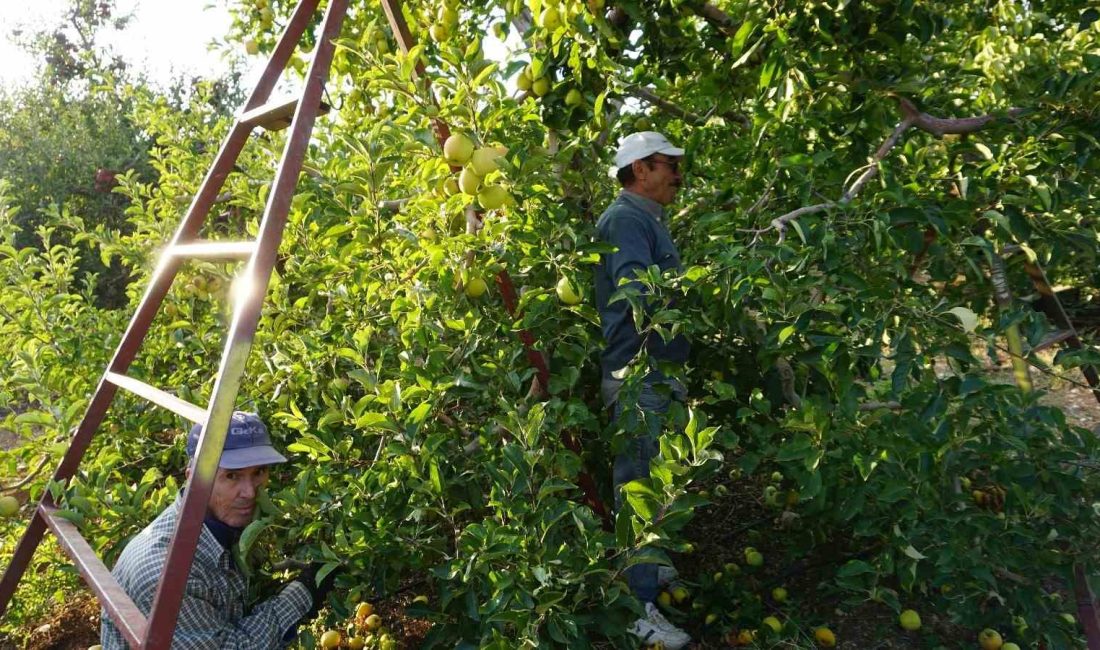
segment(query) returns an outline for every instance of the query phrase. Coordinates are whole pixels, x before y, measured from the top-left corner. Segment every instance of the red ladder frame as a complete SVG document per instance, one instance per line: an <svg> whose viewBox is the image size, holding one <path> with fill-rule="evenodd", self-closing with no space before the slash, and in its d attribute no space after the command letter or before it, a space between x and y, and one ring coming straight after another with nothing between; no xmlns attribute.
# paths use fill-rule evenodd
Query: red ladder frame
<svg viewBox="0 0 1100 650"><path fill-rule="evenodd" d="M230 420L304 159L342 24L349 0L332 0L326 9L317 46L299 100L269 102L271 93L318 8L319 0L301 0L295 9L251 95L223 143L187 213L153 273L149 285L75 433L70 446L52 480L65 486L75 473L117 391L121 387L203 426L192 473L186 487L183 504L149 616L143 615L72 523L58 515L58 507L48 492L42 498L0 582L0 616L5 610L47 528L52 531L129 644L135 648L165 648L170 646ZM245 261L246 265L236 281L236 304L209 404L204 408L187 402L157 388L126 376L155 316L185 258ZM293 113L290 131L260 225L258 239L250 242L210 242L197 239L199 231L250 135L256 127L283 128L291 108Z"/></svg>

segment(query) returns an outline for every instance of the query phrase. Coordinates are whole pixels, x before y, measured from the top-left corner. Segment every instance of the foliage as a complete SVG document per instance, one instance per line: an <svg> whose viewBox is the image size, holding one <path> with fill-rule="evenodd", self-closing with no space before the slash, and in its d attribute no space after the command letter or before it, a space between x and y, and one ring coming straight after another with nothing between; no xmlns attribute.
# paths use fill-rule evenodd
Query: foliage
<svg viewBox="0 0 1100 650"><path fill-rule="evenodd" d="M1051 327L1023 301L999 313L986 275L991 258L1012 244L1028 247L1058 283L1092 283L1096 274L1097 104L1100 23L1084 3L819 3L719 3L729 24L691 3L623 1L609 14L569 1L561 28L547 30L540 2L529 5L537 20L520 50L489 62L480 36L520 11L518 3L469 3L441 43L427 35L442 5L408 3L406 17L424 45L410 55L396 54L380 8L356 6L345 27L329 92L340 110L317 127L307 174L301 178L240 403L265 415L294 462L278 471L248 545L257 556L317 559L346 565L329 621L345 616L356 601L411 585L430 594L431 642L447 647L586 647L599 638L626 647L625 625L638 609L617 577L628 563L689 550L683 528L693 512L707 514L699 488L731 469L746 482L779 471L789 497L776 516L798 530L768 549L769 562L784 566L824 552L834 571L821 595L895 608L917 601L969 629L1027 621L1018 639L1069 648L1079 632L1059 617L1058 589L1075 561L1094 569L1087 549L1095 534L1097 438L1022 391L983 379L980 347L995 355L1006 328L1016 324L1035 345ZM677 426L669 426L652 479L632 484L610 532L578 500L582 464L606 487L608 458L622 438L599 407L597 360L602 341L591 299L567 308L553 294L559 276L586 287L601 248L593 242L593 220L615 191L605 174L611 141L637 127L641 109L658 130L687 145L687 185L669 222L686 260L683 274L644 278L660 308L648 325L660 333L686 332L695 354L682 373L692 397ZM27 436L61 443L93 388L94 373L66 374L72 360L102 368L129 312L97 309L67 277L72 245L50 254L4 249L3 326L22 351L0 391L25 412L5 422ZM152 136L157 184L132 174L120 178L120 192L131 200L125 226L79 236L72 242L131 269L130 300L139 298L159 246L168 240L229 122L200 104L182 113L165 100L138 95L132 118ZM79 481L68 490L68 506L109 557L163 505L183 465L181 422L134 400L119 398ZM229 265L202 263L185 268L131 373L202 404L228 319ZM504 144L510 152L485 182L505 185L514 200L468 231L463 209L472 198L444 190L449 174L429 124L436 116L485 145ZM838 200L902 117L895 98L908 98L936 117L958 117L1024 111L960 138L909 129L856 199L792 220L781 242L768 222L798 207ZM283 136L255 135L205 236L234 239L255 233ZM269 51L290 2L237 3L236 36ZM478 300L463 294L463 283L505 270L521 290L516 318L508 317L498 287ZM552 360L548 398L528 392L532 372L516 333L526 328ZM553 80L545 97L515 92L508 82L527 66ZM722 625L758 627L759 604L747 599ZM440 105L411 73L420 56L426 63ZM973 333L959 326L955 306L981 316ZM664 111L642 107L639 88L665 98ZM975 503L972 491L1005 492L1003 504ZM562 444L562 432L585 441L582 455ZM47 227L82 229L62 212ZM1013 287L1027 286L1022 270L1011 261ZM44 447L6 454L27 463ZM49 317L27 313L38 297ZM584 102L563 101L576 88Z"/></svg>
<svg viewBox="0 0 1100 650"><path fill-rule="evenodd" d="M18 33L21 45L46 63L35 80L27 86L0 92L0 177L9 183L8 193L19 209L13 221L20 226L15 242L19 247L44 245L38 237L38 228L48 221L48 213L59 211L78 215L89 230L101 227L116 230L129 228L125 213L129 200L117 191L117 175L131 171L148 180L156 178L147 158L151 142L142 125L133 121L135 103L140 96L162 94L173 99L178 110L185 110L193 98L193 87L207 85L200 79L176 79L163 90L156 89L117 54L97 44L106 30L125 30L130 17L118 14L113 2L81 0L68 6L63 22L52 29L31 34ZM120 307L129 275L119 264L108 268L97 257L81 256L79 278L96 274L102 283L95 290L103 306ZM235 73L230 73L202 98L226 114L238 104Z"/></svg>

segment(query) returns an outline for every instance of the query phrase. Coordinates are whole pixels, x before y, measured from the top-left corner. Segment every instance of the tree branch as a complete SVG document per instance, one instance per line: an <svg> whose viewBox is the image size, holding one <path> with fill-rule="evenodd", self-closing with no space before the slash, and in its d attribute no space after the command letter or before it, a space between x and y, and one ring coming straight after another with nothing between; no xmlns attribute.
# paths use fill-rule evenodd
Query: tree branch
<svg viewBox="0 0 1100 650"><path fill-rule="evenodd" d="M920 111L912 101L900 96L896 98L899 102L903 117L892 133L880 146L863 172L851 186L843 192L838 201L823 203L796 209L772 220L767 228L744 231L755 235L750 245L755 244L763 234L775 229L779 234L778 243L783 243L787 226L792 221L800 217L847 205L879 171L879 165L898 143L909 128L914 127L940 137L946 134L959 134L970 133L980 130L1001 117L997 115L988 115L965 118L939 118ZM1011 119L1025 112L1020 108L1011 108L1004 114Z"/></svg>
<svg viewBox="0 0 1100 650"><path fill-rule="evenodd" d="M683 108L677 104L661 97L641 86L631 86L626 88L626 93L656 106L665 112L698 125L704 124L707 118ZM751 122L747 116L734 112L728 112L721 115L733 120L743 127L751 126Z"/></svg>
<svg viewBox="0 0 1100 650"><path fill-rule="evenodd" d="M51 457L47 455L43 457L37 466L25 477L16 483L8 486L0 487L0 493L7 492L15 492L31 482L42 470L48 463Z"/></svg>
<svg viewBox="0 0 1100 650"><path fill-rule="evenodd" d="M385 200L378 203L378 209L383 212L400 212L408 202L408 197L403 199Z"/></svg>
<svg viewBox="0 0 1100 650"><path fill-rule="evenodd" d="M896 97L906 118L911 120L913 126L939 137L948 134L961 134L972 133L984 128L992 122L1003 117L1014 118L1024 113L1026 109L1020 108L1010 108L1003 116L994 114L965 118L939 118L923 112L918 109L913 102L903 97Z"/></svg>
<svg viewBox="0 0 1100 650"><path fill-rule="evenodd" d="M739 26L735 22L727 13L710 3L704 3L692 9L695 13L709 22L720 30L730 35L734 35L738 30Z"/></svg>
<svg viewBox="0 0 1100 650"><path fill-rule="evenodd" d="M899 141L904 132L909 129L912 124L908 116L896 126L894 131L888 139L879 147L870 164L863 173L842 196L840 202L844 204L848 203L856 196L866 183L878 174L879 164Z"/></svg>

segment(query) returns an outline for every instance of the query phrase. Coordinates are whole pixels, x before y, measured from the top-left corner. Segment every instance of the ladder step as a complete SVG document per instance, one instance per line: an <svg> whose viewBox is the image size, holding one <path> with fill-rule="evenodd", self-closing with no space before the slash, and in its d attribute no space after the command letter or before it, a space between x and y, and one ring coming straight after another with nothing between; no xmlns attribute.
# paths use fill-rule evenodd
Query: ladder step
<svg viewBox="0 0 1100 650"><path fill-rule="evenodd" d="M253 241L229 242L203 241L196 241L183 244L178 244L168 249L168 253L174 256L205 259L224 259L245 261L250 258L257 247L257 243Z"/></svg>
<svg viewBox="0 0 1100 650"><path fill-rule="evenodd" d="M144 639L147 623L146 618L114 578L72 522L58 515L58 509L44 504L39 507L38 512L46 524L56 537L61 547L74 563L87 583L96 594L100 602L108 611L122 633L130 639Z"/></svg>
<svg viewBox="0 0 1100 650"><path fill-rule="evenodd" d="M1077 334L1072 330L1060 330L1052 333L1046 336L1031 349L1031 352L1037 352L1048 348L1072 338Z"/></svg>
<svg viewBox="0 0 1100 650"><path fill-rule="evenodd" d="M240 122L253 127L259 126L269 131L277 131L289 127L298 103L298 98L290 98L273 101L248 111L240 116ZM329 110L329 105L322 101L318 112L318 116L326 114Z"/></svg>
<svg viewBox="0 0 1100 650"><path fill-rule="evenodd" d="M106 379L111 383L175 413L197 424L205 423L207 415L206 410L138 380L117 373L107 372Z"/></svg>

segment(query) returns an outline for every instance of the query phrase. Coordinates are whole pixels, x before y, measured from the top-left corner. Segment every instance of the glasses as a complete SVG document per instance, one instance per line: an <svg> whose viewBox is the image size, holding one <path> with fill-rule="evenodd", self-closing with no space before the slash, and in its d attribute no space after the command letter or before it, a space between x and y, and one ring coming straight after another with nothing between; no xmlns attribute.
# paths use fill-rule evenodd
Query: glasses
<svg viewBox="0 0 1100 650"><path fill-rule="evenodd" d="M668 166L671 172L675 173L679 173L680 169L680 161L675 161L660 159L652 159L647 162L663 164Z"/></svg>

